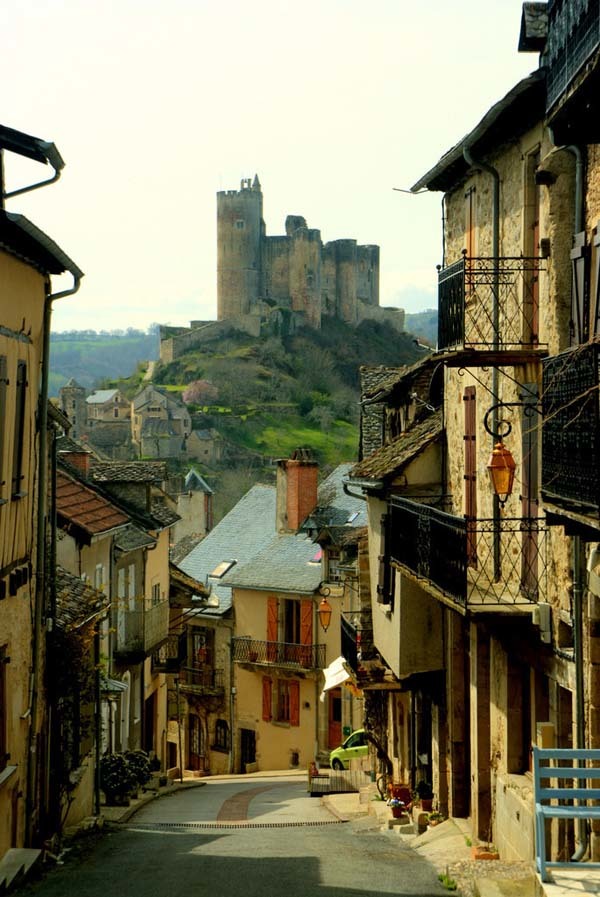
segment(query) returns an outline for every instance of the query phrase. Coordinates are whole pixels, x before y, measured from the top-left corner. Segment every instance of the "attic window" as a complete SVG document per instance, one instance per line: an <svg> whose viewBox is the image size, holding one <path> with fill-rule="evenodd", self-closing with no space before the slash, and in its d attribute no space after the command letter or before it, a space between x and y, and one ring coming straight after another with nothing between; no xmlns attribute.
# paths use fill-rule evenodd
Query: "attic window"
<svg viewBox="0 0 600 897"><path fill-rule="evenodd" d="M224 561L220 563L210 572L209 577L221 579L237 562L236 560L231 560L229 561Z"/></svg>
<svg viewBox="0 0 600 897"><path fill-rule="evenodd" d="M347 519L346 523L351 523L358 517L359 513L360 512L356 511L350 514Z"/></svg>

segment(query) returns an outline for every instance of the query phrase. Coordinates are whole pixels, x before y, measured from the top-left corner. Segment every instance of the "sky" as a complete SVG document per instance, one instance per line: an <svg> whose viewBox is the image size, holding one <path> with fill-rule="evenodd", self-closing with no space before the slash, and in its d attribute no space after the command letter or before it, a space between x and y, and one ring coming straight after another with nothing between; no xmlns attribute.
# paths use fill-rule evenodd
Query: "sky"
<svg viewBox="0 0 600 897"><path fill-rule="evenodd" d="M54 304L53 330L145 328L153 322L182 325L216 318L216 192L239 188L241 179L258 174L262 185L267 235L283 234L287 214L303 215L326 241L347 237L381 246L380 304L404 307L409 313L435 307L436 265L441 261L441 194L408 195L393 188L409 188L517 82L538 66L538 55L517 53L522 0L359 0L101 0L2 0L0 6L2 101L0 123L55 143L67 164L57 184L7 201L7 210L22 213L55 240L86 274L79 293ZM43 167L6 158L7 190L47 176Z"/></svg>

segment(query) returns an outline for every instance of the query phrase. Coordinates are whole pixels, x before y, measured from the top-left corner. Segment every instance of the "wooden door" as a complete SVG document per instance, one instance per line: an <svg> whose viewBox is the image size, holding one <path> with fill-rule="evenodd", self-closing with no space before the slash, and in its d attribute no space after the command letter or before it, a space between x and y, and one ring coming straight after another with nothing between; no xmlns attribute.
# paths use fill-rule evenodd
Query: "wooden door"
<svg viewBox="0 0 600 897"><path fill-rule="evenodd" d="M342 703L341 688L335 688L328 691L328 745L330 749L337 747L342 743Z"/></svg>

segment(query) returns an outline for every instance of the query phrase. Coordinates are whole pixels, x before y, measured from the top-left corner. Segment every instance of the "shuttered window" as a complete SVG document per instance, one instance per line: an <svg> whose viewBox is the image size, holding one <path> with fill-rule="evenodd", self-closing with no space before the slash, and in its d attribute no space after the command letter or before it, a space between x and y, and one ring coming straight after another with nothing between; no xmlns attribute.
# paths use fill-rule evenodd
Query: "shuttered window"
<svg viewBox="0 0 600 897"><path fill-rule="evenodd" d="M289 721L291 726L300 726L300 683L294 680L289 682Z"/></svg>
<svg viewBox="0 0 600 897"><path fill-rule="evenodd" d="M527 596L534 600L537 596L538 570L538 535L533 525L528 524L528 520L538 518L539 464L538 417L536 410L538 400L536 383L529 383L523 396L524 407L521 412L522 446L521 481L521 502L523 522L522 536L521 585Z"/></svg>
<svg viewBox="0 0 600 897"><path fill-rule="evenodd" d="M6 667L8 662L7 647L0 647L0 772L6 767L9 757L7 743L7 698L6 675Z"/></svg>
<svg viewBox="0 0 600 897"><path fill-rule="evenodd" d="M12 497L17 498L24 496L23 485L23 458L26 400L27 376L27 365L25 361L19 361L17 365L15 414L12 479Z"/></svg>
<svg viewBox="0 0 600 897"><path fill-rule="evenodd" d="M267 658L269 662L274 662L277 656L278 628L278 599L271 595L267 600Z"/></svg>
<svg viewBox="0 0 600 897"><path fill-rule="evenodd" d="M7 417L6 409L8 380L7 371L7 360L6 356L0 356L0 500L5 500L5 467L4 460L5 438L5 432Z"/></svg>
<svg viewBox="0 0 600 897"><path fill-rule="evenodd" d="M262 719L265 721L270 722L272 718L272 678L264 676L262 680Z"/></svg>
<svg viewBox="0 0 600 897"><path fill-rule="evenodd" d="M573 248L571 252L572 272L571 336L571 345L579 345L586 342L589 336L589 254L589 248L586 243L586 232L580 232L573 237Z"/></svg>

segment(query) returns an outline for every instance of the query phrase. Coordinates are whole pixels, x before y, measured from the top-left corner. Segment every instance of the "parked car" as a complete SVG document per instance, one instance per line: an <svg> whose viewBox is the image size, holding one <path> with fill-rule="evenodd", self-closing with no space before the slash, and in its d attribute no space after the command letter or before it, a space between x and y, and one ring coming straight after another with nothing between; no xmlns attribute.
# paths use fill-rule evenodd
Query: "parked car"
<svg viewBox="0 0 600 897"><path fill-rule="evenodd" d="M368 753L368 743L365 734L364 729L358 729L351 733L345 740L342 745L332 750L330 754L330 767L335 770L348 769L350 760L356 758L366 757Z"/></svg>

